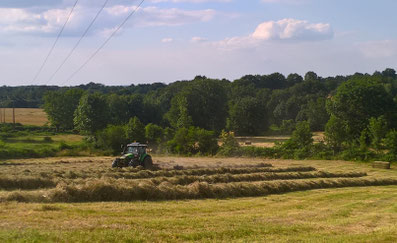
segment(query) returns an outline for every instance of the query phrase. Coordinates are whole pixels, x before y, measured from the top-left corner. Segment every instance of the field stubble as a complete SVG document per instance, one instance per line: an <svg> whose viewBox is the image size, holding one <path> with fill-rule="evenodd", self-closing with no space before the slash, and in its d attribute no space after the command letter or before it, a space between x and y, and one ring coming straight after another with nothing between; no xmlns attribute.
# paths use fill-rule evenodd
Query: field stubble
<svg viewBox="0 0 397 243"><path fill-rule="evenodd" d="M120 242L133 240L137 242L170 241L246 241L311 242L315 241L334 242L395 242L397 233L397 208L395 204L397 197L397 186L371 187L375 185L394 184L397 180L396 169L389 170L373 169L369 165L340 161L300 161L233 158L189 158L161 157L154 160L164 170L147 172L132 168L110 169L111 157L98 158L61 158L8 161L0 165L1 170L0 213L0 239L4 242L50 241L63 242ZM172 170L175 165L184 166L184 170ZM202 200L168 200L189 198ZM285 194L281 192L300 191ZM234 199L218 200L225 197ZM86 202L82 203L67 203L63 202ZM272 163L273 167L265 166Z"/></svg>
<svg viewBox="0 0 397 243"><path fill-rule="evenodd" d="M56 202L82 202L158 200L192 199L215 198L228 198L254 196L262 196L273 194L315 189L366 186L397 185L397 176L379 176L375 173L368 172L358 170L352 166L350 170L340 164L348 162L322 162L330 165L318 165L310 166L306 163L280 160L268 161L253 159L187 158L179 158L159 157L156 162L159 166L159 170L151 171L144 170L137 168L110 168L111 158L89 158L10 161L1 165L0 180L0 201L41 202L49 203Z"/></svg>

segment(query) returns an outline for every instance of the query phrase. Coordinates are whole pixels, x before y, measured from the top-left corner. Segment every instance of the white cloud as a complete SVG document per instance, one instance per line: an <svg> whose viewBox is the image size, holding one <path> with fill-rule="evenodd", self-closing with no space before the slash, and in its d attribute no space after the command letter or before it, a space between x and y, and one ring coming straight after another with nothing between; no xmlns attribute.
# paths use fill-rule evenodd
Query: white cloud
<svg viewBox="0 0 397 243"><path fill-rule="evenodd" d="M333 36L333 31L330 25L331 24L317 23L314 24L304 20L288 19L284 19L277 21L270 21L260 24L252 35L253 38L261 40L310 40L308 41L331 39Z"/></svg>
<svg viewBox="0 0 397 243"><path fill-rule="evenodd" d="M164 38L160 41L164 43L169 43L174 41L174 39L172 38Z"/></svg>
<svg viewBox="0 0 397 243"><path fill-rule="evenodd" d="M201 37L192 37L191 40L191 42L196 43L200 43L208 41L208 39Z"/></svg>
<svg viewBox="0 0 397 243"><path fill-rule="evenodd" d="M40 12L36 12L30 9L18 8L0 8L0 33L9 34L55 35L59 30L65 21L70 11L70 8L44 10ZM185 10L174 8L169 9L154 7L145 7L140 9L125 27L138 26L142 27L149 26L175 26L199 22L204 22L209 21L215 17L216 11L211 9L199 10ZM116 5L105 8L95 24L91 33L105 33L119 25L125 18L128 14L137 7L133 5ZM86 28L86 24L92 20L98 10L97 8L93 8L82 6L77 7L65 31L65 35L75 36L81 34L82 30Z"/></svg>
<svg viewBox="0 0 397 243"><path fill-rule="evenodd" d="M222 49L226 49L231 50L245 48L251 48L259 46L266 42L309 42L333 39L334 33L330 24L318 23L310 23L304 20L287 19L283 19L278 21L269 21L261 23L255 30L253 33L248 36L239 36L225 39L217 42L213 42L212 44Z"/></svg>

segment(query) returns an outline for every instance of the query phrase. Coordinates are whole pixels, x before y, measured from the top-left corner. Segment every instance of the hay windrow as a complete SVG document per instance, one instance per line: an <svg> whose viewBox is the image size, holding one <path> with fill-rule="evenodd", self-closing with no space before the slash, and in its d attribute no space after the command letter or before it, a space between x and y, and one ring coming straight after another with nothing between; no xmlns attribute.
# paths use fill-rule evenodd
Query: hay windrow
<svg viewBox="0 0 397 243"><path fill-rule="evenodd" d="M89 182L83 185L58 185L57 188L44 192L16 192L0 197L0 201L42 202L89 202L114 201L164 200L191 199L244 197L263 196L282 193L298 191L318 189L349 187L374 186L397 185L397 180L384 178L380 179L372 178L339 178L337 179L325 179L294 181L270 181L255 183L242 182L218 184L210 184L206 182L196 182L192 184L184 186L180 185L173 185L167 182L156 185L149 181L143 181L130 187L112 184L108 182L100 181Z"/></svg>
<svg viewBox="0 0 397 243"><path fill-rule="evenodd" d="M0 189L10 190L11 189L23 189L27 190L32 189L46 188L55 187L57 183L52 180L47 178L29 177L16 177L18 178L2 177L4 178L0 178Z"/></svg>
<svg viewBox="0 0 397 243"><path fill-rule="evenodd" d="M200 176L186 176L164 177L159 177L148 179L154 184L158 185L164 182L167 182L174 185L186 185L197 182L206 182L212 184L220 183L241 182L265 181L278 180L293 180L315 178L350 178L363 177L368 175L366 173L358 172L336 173L325 172L319 171L321 172L283 172L279 173L269 172L260 173L240 174L220 174Z"/></svg>
<svg viewBox="0 0 397 243"><path fill-rule="evenodd" d="M309 166L299 166L297 167L274 168L268 167L253 167L231 168L227 167L213 168L190 169L184 170L160 170L156 171L142 170L138 172L109 173L104 174L104 177L113 178L136 179L140 179L160 177L190 176L201 176L205 175L226 174L243 174L256 173L271 172L275 173L284 172L303 172L316 171L316 168Z"/></svg>

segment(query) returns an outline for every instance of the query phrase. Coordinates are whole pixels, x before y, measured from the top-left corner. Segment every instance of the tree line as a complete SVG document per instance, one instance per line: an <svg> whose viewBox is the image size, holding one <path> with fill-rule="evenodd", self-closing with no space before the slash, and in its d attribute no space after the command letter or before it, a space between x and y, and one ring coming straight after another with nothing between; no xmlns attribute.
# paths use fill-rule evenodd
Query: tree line
<svg viewBox="0 0 397 243"><path fill-rule="evenodd" d="M109 145L113 133L126 140L149 141L157 145L166 144L168 150L178 153L213 153L216 149L217 138L225 131L230 131L239 136L255 136L267 134L284 133L290 134L297 129L297 125L305 122L310 131L325 131L327 145L335 154L351 146L372 147L379 150L386 144L385 139L395 135L389 135L396 129L397 91L397 76L395 70L389 68L381 72L366 74L357 73L349 76L319 77L315 72L308 72L303 77L297 74L284 75L277 73L266 75L247 75L231 82L225 79L211 79L204 76L198 76L188 81L178 81L168 85L159 83L133 86L107 86L92 83L75 87L36 87L37 97L42 96L42 106L47 113L51 124L59 131L75 131L91 137L103 146L115 147L119 140ZM4 89L12 90L18 95L25 95L20 91L27 87L1 87L0 96L4 95ZM33 92L24 94L31 96Z"/></svg>

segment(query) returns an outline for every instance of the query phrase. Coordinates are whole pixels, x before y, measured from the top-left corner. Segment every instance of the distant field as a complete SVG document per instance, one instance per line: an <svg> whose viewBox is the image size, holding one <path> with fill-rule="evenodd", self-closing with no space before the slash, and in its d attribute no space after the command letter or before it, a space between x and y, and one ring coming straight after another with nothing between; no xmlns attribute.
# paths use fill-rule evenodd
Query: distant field
<svg viewBox="0 0 397 243"><path fill-rule="evenodd" d="M286 135L276 135L274 136L266 136L246 137L236 137L237 140L241 146L246 146L265 147L270 148L275 146L275 142L284 142L290 138L290 136ZM315 142L319 142L324 140L324 133L322 132L314 132L313 134L313 138Z"/></svg>
<svg viewBox="0 0 397 243"><path fill-rule="evenodd" d="M397 242L397 186L371 186L375 180L397 180L397 169L387 170L371 168L369 164L340 161L315 161L269 160L254 158L208 158L154 157L154 162L165 170L151 172L134 169L110 169L112 157L83 157L79 158L62 158L11 160L0 165L0 242L130 242L180 242L184 241L229 242ZM305 184L310 185L327 185L331 186L325 189L289 192L297 189L289 186ZM185 189L202 199L168 200ZM341 185L342 181L363 182L362 186L352 187ZM275 172L283 168L296 168L289 172ZM297 168L309 168L310 171L293 172ZM256 193L261 196L247 197L243 195ZM176 165L183 166L182 170L172 170ZM294 175L295 179L276 179ZM164 200L157 198L165 190ZM202 181L188 184L190 179ZM267 188L269 192L263 192L260 185ZM222 193L233 195L223 198ZM213 188L217 190L215 194L210 194ZM329 178L331 172L337 178ZM243 182L228 182L236 179ZM34 203L25 203L31 199ZM79 198L85 203L78 203ZM259 172L268 170L274 172ZM332 188L341 186L346 188Z"/></svg>
<svg viewBox="0 0 397 243"><path fill-rule="evenodd" d="M15 110L15 114L16 122L25 125L33 125L40 126L44 125L48 122L47 115L44 111L43 109L35 108L16 108ZM7 123L12 123L13 121L13 113L11 108L6 108L5 117L7 119L5 119ZM3 118L3 114L1 114L2 119Z"/></svg>

